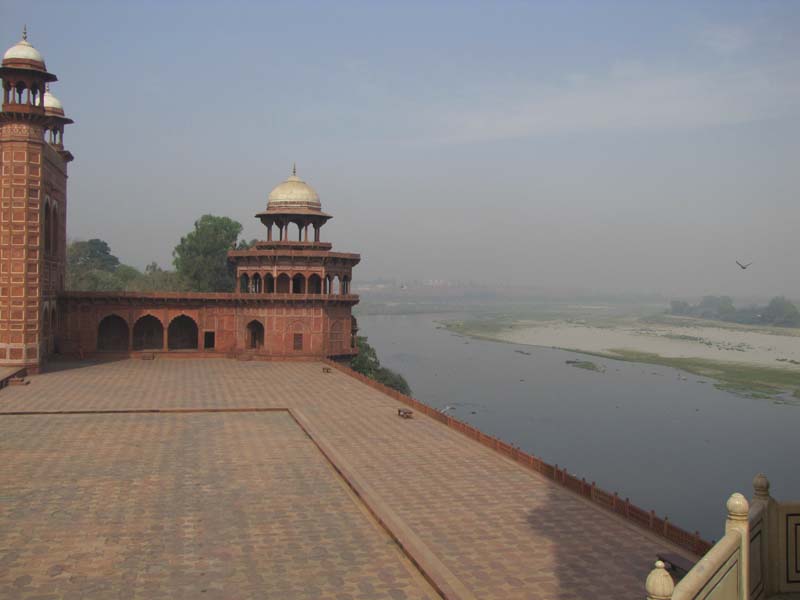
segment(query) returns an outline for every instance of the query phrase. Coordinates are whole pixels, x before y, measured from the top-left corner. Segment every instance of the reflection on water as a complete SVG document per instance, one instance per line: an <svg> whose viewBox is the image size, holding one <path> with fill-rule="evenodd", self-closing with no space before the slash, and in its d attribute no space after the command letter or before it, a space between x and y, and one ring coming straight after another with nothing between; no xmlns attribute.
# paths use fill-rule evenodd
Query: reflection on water
<svg viewBox="0 0 800 600"><path fill-rule="evenodd" d="M724 503L734 490L752 496L751 479L759 470L771 478L773 495L780 499L800 499L800 478L796 477L799 452L800 407L744 398L715 389L711 381L670 368L589 357L606 372L589 371L566 364L566 360L587 358L573 352L471 339L437 328L437 321L460 315L421 315L361 316L358 324L376 350L382 364L405 375L416 398L563 468L627 498L647 510L652 509L685 529L698 530L707 539L720 539L725 515Z"/></svg>

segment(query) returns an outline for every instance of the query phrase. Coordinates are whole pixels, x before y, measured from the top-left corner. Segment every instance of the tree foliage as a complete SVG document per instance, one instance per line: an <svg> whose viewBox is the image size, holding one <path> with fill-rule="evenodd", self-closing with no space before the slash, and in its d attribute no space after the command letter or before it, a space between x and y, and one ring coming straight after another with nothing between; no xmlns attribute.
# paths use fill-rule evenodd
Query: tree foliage
<svg viewBox="0 0 800 600"><path fill-rule="evenodd" d="M120 264L119 259L111 253L110 246L104 241L96 238L85 241L74 241L69 244L67 250L67 272L66 287L71 290L100 291L123 289L123 284L116 274ZM128 276L128 272L123 272L124 277Z"/></svg>
<svg viewBox="0 0 800 600"><path fill-rule="evenodd" d="M161 269L157 263L152 262L146 266L143 274L137 279L131 282L126 288L129 291L147 292L170 291L187 291L188 287L186 283L176 271L170 271Z"/></svg>
<svg viewBox="0 0 800 600"><path fill-rule="evenodd" d="M352 359L350 365L352 369L368 377L404 394L408 395L412 394L410 388L404 377L398 373L381 366L375 350L372 346L368 344L366 337L358 336L357 341L358 355Z"/></svg>
<svg viewBox="0 0 800 600"><path fill-rule="evenodd" d="M109 245L105 241L95 238L85 241L75 241L70 244L68 256L68 266L85 270L98 270L110 272L114 271L120 263L118 258L111 254Z"/></svg>
<svg viewBox="0 0 800 600"><path fill-rule="evenodd" d="M74 241L69 244L67 250L67 275L66 286L68 290L85 291L136 291L140 292L161 291L184 291L187 287L175 271L163 271L155 262L148 265L143 273L131 266L121 263L117 257L112 254L109 245L99 238L86 241Z"/></svg>
<svg viewBox="0 0 800 600"><path fill-rule="evenodd" d="M763 311L762 316L765 321L778 326L800 327L800 312L794 304L784 297L775 297L769 303Z"/></svg>
<svg viewBox="0 0 800 600"><path fill-rule="evenodd" d="M704 296L698 304L692 305L684 301L677 301L673 300L670 304L669 314L720 320L744 324L769 325L784 327L800 327L800 312L794 304L784 297L775 297L765 306L750 306L743 308L736 308L731 298L727 296Z"/></svg>
<svg viewBox="0 0 800 600"><path fill-rule="evenodd" d="M242 230L241 224L227 217L219 217L211 215L204 215L194 223L194 230L183 236L173 252L174 264L177 272L192 291L207 292L225 292L234 290L235 276L227 261L227 252L236 246L237 239Z"/></svg>

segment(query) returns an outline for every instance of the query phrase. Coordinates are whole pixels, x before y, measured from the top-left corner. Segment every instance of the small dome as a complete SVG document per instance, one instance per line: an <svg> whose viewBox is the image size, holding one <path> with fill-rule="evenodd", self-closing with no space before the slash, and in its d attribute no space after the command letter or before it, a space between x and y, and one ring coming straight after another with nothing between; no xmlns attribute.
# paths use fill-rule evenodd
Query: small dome
<svg viewBox="0 0 800 600"><path fill-rule="evenodd" d="M45 92L43 100L44 104L45 112L52 112L57 114L64 115L64 111L63 106L59 99L52 94L49 89L49 85Z"/></svg>
<svg viewBox="0 0 800 600"><path fill-rule="evenodd" d="M41 69L46 70L44 59L40 52L27 41L27 32L25 28L23 31L23 38L13 46L6 51L3 57L4 64L8 61L18 61L16 60L32 61L41 64Z"/></svg>
<svg viewBox="0 0 800 600"><path fill-rule="evenodd" d="M296 175L296 169L293 169L293 174L277 186L269 193L268 200L267 210L275 210L293 207L294 208L303 208L317 211L321 210L321 206L319 197L316 191L308 184Z"/></svg>

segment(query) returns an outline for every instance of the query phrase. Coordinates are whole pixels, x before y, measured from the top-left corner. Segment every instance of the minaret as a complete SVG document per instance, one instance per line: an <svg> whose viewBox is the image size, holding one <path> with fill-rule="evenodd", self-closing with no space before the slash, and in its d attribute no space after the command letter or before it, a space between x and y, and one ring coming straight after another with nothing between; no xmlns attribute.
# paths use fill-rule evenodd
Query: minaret
<svg viewBox="0 0 800 600"><path fill-rule="evenodd" d="M64 125L71 123L65 116L62 105L49 91L49 84L57 80L55 75L47 72L43 56L29 43L26 27L21 40L5 52L0 70L3 86L3 101L0 116L0 366L26 367L32 372L38 371L48 355L57 350L59 325L58 296L64 288L66 261L67 164L74 158L63 146Z"/></svg>

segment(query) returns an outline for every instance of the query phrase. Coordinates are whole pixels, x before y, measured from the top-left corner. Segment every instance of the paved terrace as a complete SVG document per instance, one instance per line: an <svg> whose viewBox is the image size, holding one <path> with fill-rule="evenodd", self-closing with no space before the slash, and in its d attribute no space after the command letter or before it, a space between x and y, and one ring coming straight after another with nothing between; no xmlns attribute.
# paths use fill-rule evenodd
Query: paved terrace
<svg viewBox="0 0 800 600"><path fill-rule="evenodd" d="M270 363L217 360L129 360L71 368L32 377L30 385L5 387L0 394L0 523L0 598L226 598L306 598L313 599L422 598L539 599L642 599L644 581L659 550L687 554L490 449L421 414L410 420L397 418L397 402L341 372L323 373L320 363ZM151 409L188 409L192 412L106 413L97 411L141 411ZM11 414L49 411L96 411L91 414Z"/></svg>

